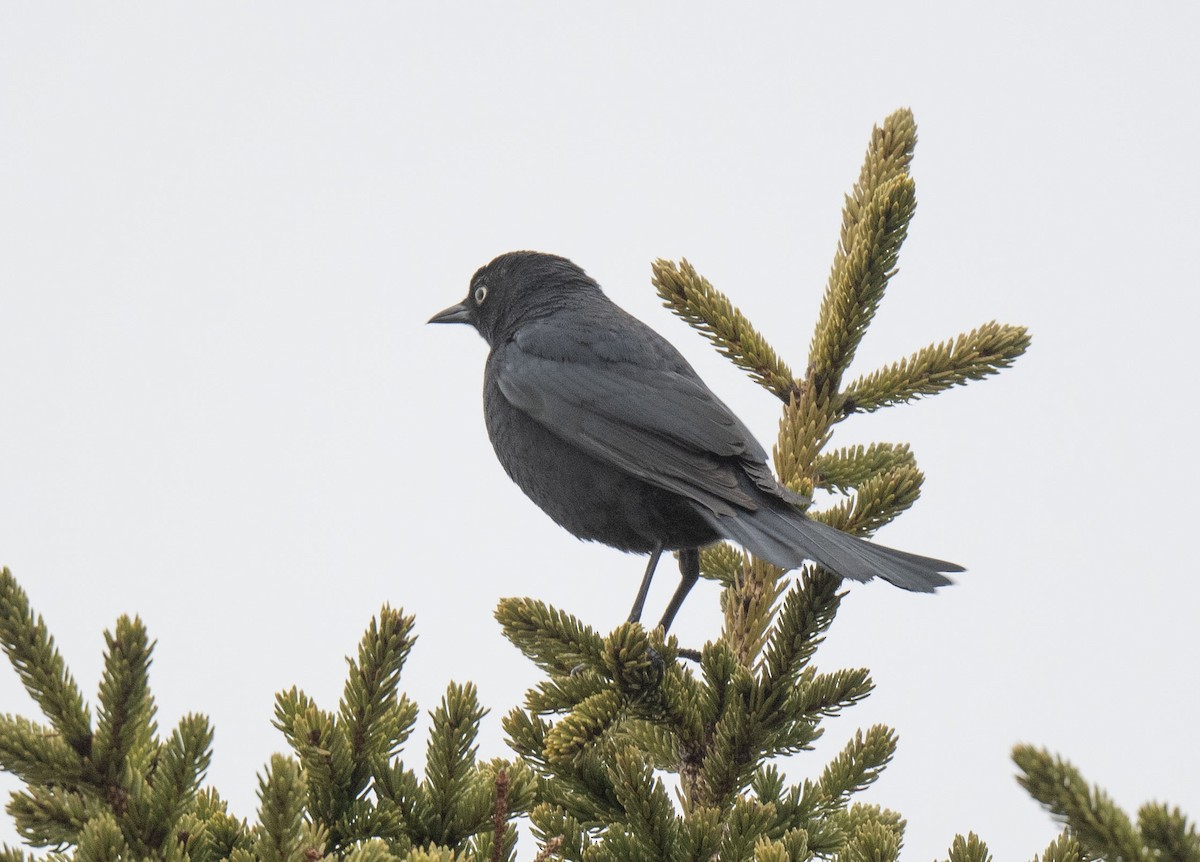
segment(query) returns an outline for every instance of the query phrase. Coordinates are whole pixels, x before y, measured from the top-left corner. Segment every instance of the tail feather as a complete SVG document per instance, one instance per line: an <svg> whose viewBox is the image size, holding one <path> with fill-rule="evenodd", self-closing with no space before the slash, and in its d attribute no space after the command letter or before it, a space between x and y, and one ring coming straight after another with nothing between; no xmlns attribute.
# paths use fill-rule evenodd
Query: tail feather
<svg viewBox="0 0 1200 862"><path fill-rule="evenodd" d="M732 517L706 513L709 523L724 536L741 544L757 556L783 568L794 568L809 559L842 578L865 581L878 576L900 588L912 591L929 592L953 582L942 573L965 571L960 565L882 546L851 536L821 522L810 519L783 503L777 505L767 504L752 512L740 512Z"/></svg>

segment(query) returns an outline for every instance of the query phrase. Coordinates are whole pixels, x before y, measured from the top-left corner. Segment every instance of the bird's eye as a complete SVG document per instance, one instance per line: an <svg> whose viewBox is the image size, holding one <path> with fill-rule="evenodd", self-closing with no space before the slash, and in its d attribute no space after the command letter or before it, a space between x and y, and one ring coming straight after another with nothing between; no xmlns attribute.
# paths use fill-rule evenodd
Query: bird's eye
<svg viewBox="0 0 1200 862"><path fill-rule="evenodd" d="M486 298L488 291L487 287L481 285L474 290L474 299L477 304L482 304Z"/></svg>

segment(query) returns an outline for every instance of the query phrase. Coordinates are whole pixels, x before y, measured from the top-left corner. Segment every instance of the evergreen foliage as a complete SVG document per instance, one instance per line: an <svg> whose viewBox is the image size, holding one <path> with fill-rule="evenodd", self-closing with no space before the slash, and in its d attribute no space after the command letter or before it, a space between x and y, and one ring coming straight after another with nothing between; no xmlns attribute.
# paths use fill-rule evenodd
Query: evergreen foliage
<svg viewBox="0 0 1200 862"><path fill-rule="evenodd" d="M1068 762L1044 750L1020 744L1013 750L1013 758L1022 774L1017 778L1022 786L1057 819L1066 825L1065 837L1073 844L1069 855L1064 851L1054 859L1103 859L1127 862L1171 860L1181 862L1200 862L1200 831L1179 810L1160 803L1147 803L1139 809L1136 823L1100 788L1088 785L1078 770Z"/></svg>
<svg viewBox="0 0 1200 862"><path fill-rule="evenodd" d="M273 755L260 778L257 820L239 819L203 780L211 755L212 732L203 716L186 715L168 736L159 734L148 676L153 647L140 620L122 617L106 638L105 664L93 715L39 616L6 568L0 576L0 644L45 718L42 724L14 715L0 716L0 766L25 782L6 807L25 843L47 851L41 858L4 846L0 860L320 860L359 862L505 862L516 858L516 820L527 817L538 848L523 858L585 862L771 862L897 860L906 823L899 814L855 799L878 778L896 751L896 734L882 725L854 732L816 778L790 784L775 760L810 749L832 719L866 697L874 687L866 669L819 670L813 658L843 599L838 578L811 565L794 577L725 543L701 553L702 574L721 583L722 631L698 651L682 650L674 637L627 622L606 635L534 598L505 599L495 613L506 637L546 675L502 721L515 759L479 761L475 738L485 713L472 684L452 684L432 714L421 776L403 760L418 711L398 687L414 639L412 619L385 605L363 636L336 709L324 709L296 687L277 696L274 720L291 752ZM843 379L891 281L916 203L909 166L916 140L912 114L900 110L874 131L860 178L846 199L841 236L801 378L736 308L687 262L656 261L652 279L665 303L784 403L773 460L780 480L802 495L824 490L840 499L812 516L850 532L867 536L915 503L924 478L908 445L884 443L828 449L834 427L846 417L940 392L1005 369L1029 346L1024 328L990 323L845 384ZM1109 857L1200 860L1195 829L1177 812L1149 805L1135 826L1063 763L1023 748L1017 752L1028 790L1067 822L1067 830L1041 857L1047 862L1089 859L1110 846ZM989 862L987 847L974 834L952 841L950 862Z"/></svg>
<svg viewBox="0 0 1200 862"><path fill-rule="evenodd" d="M259 781L259 817L253 824L232 815L213 789L199 789L211 758L212 733L204 716L187 715L165 739L158 732L147 678L153 647L140 620L122 617L107 640L95 722L46 629L8 569L0 571L0 643L47 721L43 725L12 715L0 715L0 767L22 779L27 789L13 794L6 808L22 838L32 847L55 848L45 859L107 860L160 859L172 862L309 862L320 859L380 862L453 859L492 862L514 859L516 832L513 821L533 807L537 778L522 762L478 761L475 740L484 713L472 684L452 684L432 717L423 778L406 766L400 756L416 721L418 707L399 692L400 674L414 641L412 618L385 606L371 623L350 666L344 692L336 711L325 711L298 688L277 695L274 721L291 747L292 756L274 755ZM9 862L36 858L4 846L0 859Z"/></svg>

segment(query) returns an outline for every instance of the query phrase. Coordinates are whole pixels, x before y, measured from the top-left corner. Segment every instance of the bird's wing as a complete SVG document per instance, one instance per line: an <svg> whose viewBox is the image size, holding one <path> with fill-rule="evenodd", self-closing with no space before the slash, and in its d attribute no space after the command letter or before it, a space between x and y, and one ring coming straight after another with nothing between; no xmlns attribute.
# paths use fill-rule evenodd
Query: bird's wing
<svg viewBox="0 0 1200 862"><path fill-rule="evenodd" d="M734 514L733 506L752 511L759 506L743 476L764 490L786 496L766 466L766 453L736 416L716 397L678 356L678 363L635 361L630 357L615 358L594 346L549 330L529 327L506 345L493 369L500 391L511 404L565 440L597 458L657 486L691 498L717 514Z"/></svg>

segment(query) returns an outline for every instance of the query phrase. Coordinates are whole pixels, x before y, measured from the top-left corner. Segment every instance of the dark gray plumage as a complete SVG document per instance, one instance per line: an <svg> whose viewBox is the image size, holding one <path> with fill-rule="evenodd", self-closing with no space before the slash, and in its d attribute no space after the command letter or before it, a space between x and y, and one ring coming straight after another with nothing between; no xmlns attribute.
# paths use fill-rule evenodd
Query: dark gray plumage
<svg viewBox="0 0 1200 862"><path fill-rule="evenodd" d="M748 429L708 388L678 351L654 331L610 301L580 267L561 257L526 251L503 254L476 272L466 300L435 315L430 322L472 324L490 345L484 380L484 412L490 438L505 472L554 520L577 537L652 556L630 619L637 620L659 555L664 550L679 550L683 580L661 624L668 626L698 574L698 548L728 538L778 566L792 568L809 559L843 578L863 581L878 576L903 589L927 592L952 582L941 573L963 570L957 565L872 544L805 517L794 505L804 501L777 482L767 465L767 454Z"/></svg>

